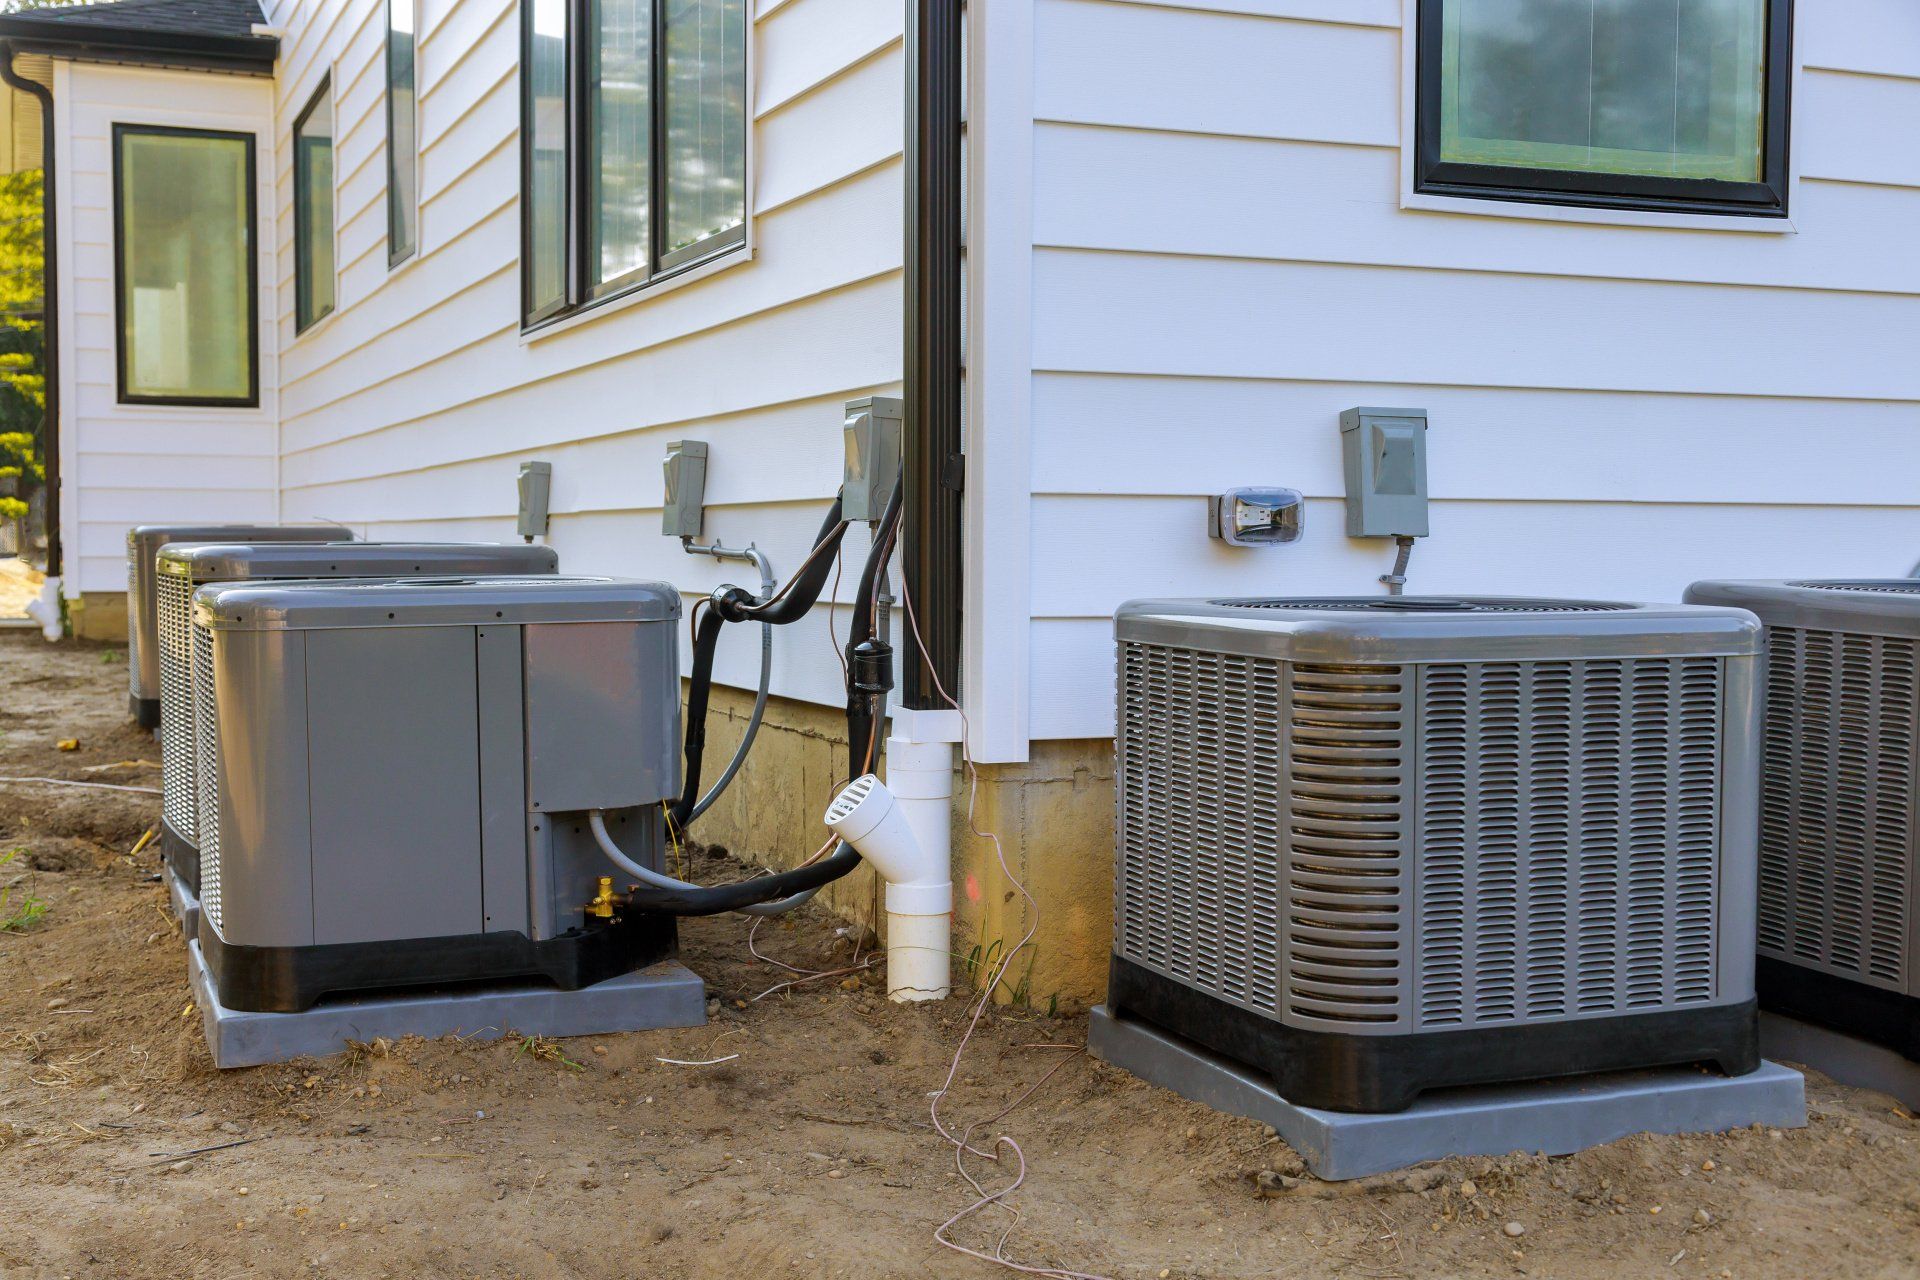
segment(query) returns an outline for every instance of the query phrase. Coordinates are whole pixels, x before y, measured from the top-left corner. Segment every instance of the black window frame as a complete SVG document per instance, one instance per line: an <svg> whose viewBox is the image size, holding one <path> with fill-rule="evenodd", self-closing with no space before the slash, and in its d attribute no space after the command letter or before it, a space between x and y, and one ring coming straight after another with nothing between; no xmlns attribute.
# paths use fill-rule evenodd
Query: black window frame
<svg viewBox="0 0 1920 1280"><path fill-rule="evenodd" d="M1785 219L1789 212L1794 0L1768 0L1765 41L1767 81L1763 98L1762 180L1753 183L1471 164L1441 160L1441 117L1444 8L1452 0L1419 0L1416 39L1416 144L1414 190L1422 194L1589 208Z"/></svg>
<svg viewBox="0 0 1920 1280"><path fill-rule="evenodd" d="M588 162L593 143L587 27L595 0L566 0L564 135L566 148L563 222L566 238L562 299L535 308L532 297L534 214L532 202L534 155L532 82L527 70L532 64L535 4L527 0L520 4L520 307L522 332L535 331L646 290L746 248L752 215L752 19L748 15L741 69L743 84L743 156L748 175L741 224L670 252L665 251L669 195L666 174L666 0L651 0L648 264L608 281L594 281L586 248L591 242Z"/></svg>
<svg viewBox="0 0 1920 1280"><path fill-rule="evenodd" d="M418 59L420 0L386 0L385 9L386 30L383 42L383 64L385 79L385 130L387 157L387 230L389 271L414 257L419 247L419 63ZM414 97L413 137L407 160L414 170L414 180L409 240L402 248L396 239L398 209L394 178L397 169L394 146L395 139L393 59L394 9L403 4L412 14L411 73Z"/></svg>
<svg viewBox="0 0 1920 1280"><path fill-rule="evenodd" d="M334 240L332 269L335 277L334 296L327 309L302 321L302 317L306 310L301 259L307 244L307 190L299 154L299 142L302 129L315 110L323 101L328 103L334 131L329 137L330 148L337 144L337 119L332 119L331 74L324 75L293 123L290 138L290 160L292 172L294 277L295 300L294 315L296 339L338 310L338 278L337 207L331 233ZM331 164L328 172L335 175L328 197L337 204L337 176Z"/></svg>
<svg viewBox="0 0 1920 1280"><path fill-rule="evenodd" d="M112 177L116 371L116 404L210 408L257 409L260 405L260 358L259 205L256 134L248 132L115 122L112 128ZM248 393L243 397L141 395L129 393L126 297L126 249L124 219L122 139L129 135L191 137L241 141L245 147L246 215L243 229L247 272Z"/></svg>

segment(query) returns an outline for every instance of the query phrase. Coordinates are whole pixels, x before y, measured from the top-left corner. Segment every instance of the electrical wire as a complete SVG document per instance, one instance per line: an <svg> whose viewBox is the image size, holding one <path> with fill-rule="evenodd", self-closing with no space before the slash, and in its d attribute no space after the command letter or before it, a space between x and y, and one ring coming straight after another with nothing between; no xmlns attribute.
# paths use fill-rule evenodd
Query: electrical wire
<svg viewBox="0 0 1920 1280"><path fill-rule="evenodd" d="M69 780L41 777L0 777L0 784L32 784L160 795L164 792L159 788Z"/></svg>
<svg viewBox="0 0 1920 1280"><path fill-rule="evenodd" d="M1006 1133L997 1134L986 1151L973 1145L974 1130L993 1125L1027 1100L1079 1054L1064 1057L1006 1107L955 1134L942 1119L939 1106L953 1086L968 1047L990 1001L1020 953L1029 946L1038 929L1040 906L1011 868L998 833L980 828L976 816L980 777L970 749L971 726L965 711L942 684L919 628L910 587L903 574L901 596L910 633L939 696L961 718L961 754L970 780L966 822L973 836L991 841L1002 874L1030 907L1029 922L1019 942L1004 955L981 988L941 1086L930 1096L929 1113L934 1130L954 1148L955 1169L978 1197L933 1230L933 1239L945 1248L1018 1273L1067 1280L1110 1280L1098 1274L1022 1263L1005 1256L1006 1245L1021 1216L1006 1200L1026 1182L1027 1162L1019 1143ZM1011 1219L989 1253L952 1240L949 1232L960 1223L996 1205L1009 1214ZM965 1163L968 1154L999 1163L1002 1147L1014 1156L1015 1172L1008 1183L991 1192Z"/></svg>

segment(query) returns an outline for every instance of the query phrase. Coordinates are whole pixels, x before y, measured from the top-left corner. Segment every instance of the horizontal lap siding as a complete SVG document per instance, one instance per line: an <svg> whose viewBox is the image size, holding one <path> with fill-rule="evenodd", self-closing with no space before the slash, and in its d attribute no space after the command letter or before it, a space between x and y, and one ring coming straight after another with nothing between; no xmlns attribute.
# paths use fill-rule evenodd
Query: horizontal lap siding
<svg viewBox="0 0 1920 1280"><path fill-rule="evenodd" d="M256 134L262 315L270 315L273 262L271 84L265 80L63 62L55 88L57 114L66 128L58 154L62 265L70 287L62 301L62 421L66 475L63 512L69 591L116 592L126 588L125 533L132 524L174 521L263 521L276 515L276 365L271 327L260 334L261 407L253 410L168 407L118 403L112 136L115 124L160 125Z"/></svg>
<svg viewBox="0 0 1920 1280"><path fill-rule="evenodd" d="M1431 410L1432 535L1412 555L1412 589L1672 599L1699 577L1906 573L1920 556L1920 512L1904 479L1920 461L1919 152L1894 141L1920 132L1920 11L1901 0L1802 3L1794 142L1801 171L1791 236L1622 227L1400 209L1400 5L1283 0L1148 4L1124 0L1038 0L1035 19L1031 668L1032 735L1041 738L1112 734L1111 612L1126 597L1162 594L1377 592L1392 545L1345 538L1337 415L1354 404L1419 404ZM1306 539L1281 551L1235 552L1205 538L1205 495L1248 483L1290 485L1308 494Z"/></svg>
<svg viewBox="0 0 1920 1280"><path fill-rule="evenodd" d="M279 109L289 123L330 65L336 89L341 274L338 312L295 340L286 327L280 484L288 516L339 519L376 537L511 538L517 462L537 456L554 464L552 537L565 569L669 579L693 595L753 577L750 567L688 556L658 529L666 442L690 436L711 443L707 533L733 544L757 541L783 574L796 567L839 480L841 407L847 398L896 389L900 375L901 17L898 8L855 0L762 0L755 18L755 259L529 342L519 335L518 7L500 0L425 0L420 37L421 252L394 272L386 266L383 22L361 22L372 0L352 0L344 13L283 5L273 20L290 24ZM812 620L782 633L776 653L775 692L834 704L842 698L823 605ZM716 671L724 682L752 685L758 648L744 639L723 646ZM291 314L291 244L277 266L283 314ZM288 140L281 138L279 184L290 198Z"/></svg>

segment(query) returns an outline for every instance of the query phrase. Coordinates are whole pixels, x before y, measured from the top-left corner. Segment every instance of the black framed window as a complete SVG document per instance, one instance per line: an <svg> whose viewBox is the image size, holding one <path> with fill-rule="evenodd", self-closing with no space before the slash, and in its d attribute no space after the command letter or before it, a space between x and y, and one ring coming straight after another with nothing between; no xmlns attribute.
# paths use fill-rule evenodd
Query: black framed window
<svg viewBox="0 0 1920 1280"><path fill-rule="evenodd" d="M523 321L530 327L634 291L746 244L746 0L528 0L523 4L522 143Z"/></svg>
<svg viewBox="0 0 1920 1280"><path fill-rule="evenodd" d="M325 77L293 126L293 171L296 335L333 311L335 306L334 179L334 135L330 79Z"/></svg>
<svg viewBox="0 0 1920 1280"><path fill-rule="evenodd" d="M417 196L418 144L416 96L415 0L388 0L386 58L387 80L388 239L390 268L411 257L417 246L418 201Z"/></svg>
<svg viewBox="0 0 1920 1280"><path fill-rule="evenodd" d="M1786 213L1791 66L1791 0L1421 0L1419 7L1416 187L1421 192L1547 203L1701 213L1782 216Z"/></svg>
<svg viewBox="0 0 1920 1280"><path fill-rule="evenodd" d="M176 404L210 407L258 406L257 194L255 140L251 134L118 124L113 129L113 159L118 401L131 404Z"/></svg>

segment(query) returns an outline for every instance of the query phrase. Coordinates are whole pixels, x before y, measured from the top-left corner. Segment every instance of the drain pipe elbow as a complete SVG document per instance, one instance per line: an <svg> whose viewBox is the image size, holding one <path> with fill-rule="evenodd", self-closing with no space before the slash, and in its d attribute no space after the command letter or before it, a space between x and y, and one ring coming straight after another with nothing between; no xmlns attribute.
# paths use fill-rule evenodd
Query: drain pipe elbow
<svg viewBox="0 0 1920 1280"><path fill-rule="evenodd" d="M952 892L949 847L950 837L951 745L895 741L888 743L888 783L869 773L841 790L825 814L826 825L877 869L885 882L889 998L899 1002L942 999L951 993L951 926Z"/></svg>

